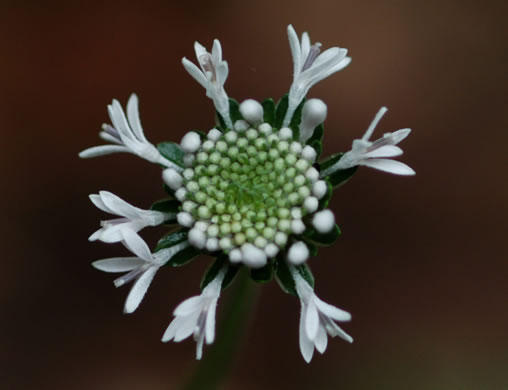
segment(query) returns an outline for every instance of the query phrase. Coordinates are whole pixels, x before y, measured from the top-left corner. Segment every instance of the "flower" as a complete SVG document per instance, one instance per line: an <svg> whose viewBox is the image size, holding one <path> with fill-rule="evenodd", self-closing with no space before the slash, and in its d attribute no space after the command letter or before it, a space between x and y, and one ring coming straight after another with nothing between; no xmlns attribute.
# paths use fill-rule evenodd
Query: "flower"
<svg viewBox="0 0 508 390"><path fill-rule="evenodd" d="M138 97L133 93L128 100L127 109L127 119L118 100L114 99L111 105L108 105L108 112L113 125L104 124L99 135L102 139L113 143L115 145L107 145L92 147L85 150L78 154L80 158L89 158L121 152L126 152L134 154L150 162L177 169L181 169L173 163L162 156L154 145L146 139L141 125L138 108Z"/></svg>
<svg viewBox="0 0 508 390"><path fill-rule="evenodd" d="M125 217L109 220L101 221L101 228L94 233L89 238L90 241L100 240L107 243L111 243L118 242L123 240L123 232L128 230L136 233L147 226L157 226L170 219L176 217L176 214L166 213L153 210L143 210L133 206L110 192L106 191L100 191L99 194L93 194L88 196L94 205L103 211Z"/></svg>
<svg viewBox="0 0 508 390"><path fill-rule="evenodd" d="M173 340L177 342L184 340L192 334L197 344L196 355L196 359L200 360L202 356L203 343L206 339L207 344L213 343L215 335L215 317L217 302L220 295L222 284L227 271L227 265L224 265L220 270L215 278L205 287L200 295L192 297L179 304L173 313L175 317L169 325L162 338L163 343Z"/></svg>
<svg viewBox="0 0 508 390"><path fill-rule="evenodd" d="M200 43L195 42L194 47L197 60L200 66L201 70L193 63L184 57L182 60L182 64L191 76L206 89L206 94L213 102L217 110L222 117L229 128L232 128L232 123L229 112L229 100L224 88L225 83L229 72L227 62L222 60L222 48L219 40L214 39L211 55Z"/></svg>
<svg viewBox="0 0 508 390"><path fill-rule="evenodd" d="M320 99L303 100L314 84L350 64L346 49L333 47L320 53L321 43L311 44L308 34L304 33L300 42L291 24L287 29L294 65L293 82L288 93L277 102L270 98L260 102L249 98L240 103L226 95L224 88L229 66L222 58L221 43L215 39L210 53L198 42L194 44L198 66L183 57L182 64L194 79L206 89L206 94L213 102L217 113L215 127L205 133L198 130L187 132L179 143L164 142L154 146L145 139L140 122L136 94L130 97L125 114L116 99L108 108L113 126L105 125L100 136L114 144L90 148L79 154L83 158L118 152L131 152L162 167L161 178L168 197L153 204L150 210L138 209L106 190L89 196L98 209L121 217L101 222L102 227L89 238L110 243L121 242L136 256L104 259L93 263L94 268L107 272L127 272L113 282L117 287L133 281L133 285L125 303L124 312L132 313L139 305L156 273L163 265L182 266L202 254L214 259L203 278L201 294L183 301L174 311L174 317L161 340L178 342L193 334L197 344L196 357L201 360L204 343L210 344L214 341L216 307L221 291L229 285L243 266L249 270L242 273L260 284L276 279L284 292L299 298L301 305L300 330L300 348L305 361L310 362L315 348L322 354L327 347L328 335L353 341L336 323L351 320L350 314L324 302L314 294L314 281L308 260L317 254L320 247L332 245L341 234L334 214L328 205L334 192L358 170L349 168L364 165L398 174L415 174L410 167L388 158L403 154L397 144L409 134L410 129L402 129L373 142L369 139L386 108L382 108L362 138L353 142L352 150L322 159L324 126L328 108ZM152 252L137 232L145 227L163 224L170 225L170 231L161 238Z"/></svg>
<svg viewBox="0 0 508 390"><path fill-rule="evenodd" d="M382 117L387 111L387 107L382 107L377 114L362 138L353 141L352 149L344 154L338 162L325 170L321 172L321 177L331 174L335 171L347 169L359 165L366 166L387 172L399 175L414 175L415 171L404 163L388 159L388 157L395 157L403 154L403 152L399 147L395 146L410 134L411 129L407 128L398 130L393 133L385 133L382 137L371 143L369 140L375 128Z"/></svg>
<svg viewBox="0 0 508 390"><path fill-rule="evenodd" d="M158 269L170 260L174 255L188 246L188 242L184 242L169 248L163 249L153 254L150 251L147 245L139 235L130 230L122 230L123 241L128 249L136 255L136 257L119 257L111 258L95 261L92 265L99 270L110 273L124 272L131 271L126 274L118 278L114 282L115 286L119 287L135 279L135 281L127 297L124 308L124 313L131 313L135 311L141 302Z"/></svg>
<svg viewBox="0 0 508 390"><path fill-rule="evenodd" d="M288 126L297 107L307 94L310 88L318 82L343 69L351 62L351 57L346 57L347 49L336 47L329 48L320 54L321 48L321 43L316 43L311 46L310 38L307 32L303 32L301 41L300 42L293 27L289 24L288 29L288 37L294 65L293 80L289 93L289 106L283 124L284 128Z"/></svg>
<svg viewBox="0 0 508 390"><path fill-rule="evenodd" d="M333 337L338 336L351 343L354 340L338 326L334 321L346 322L351 320L351 315L347 312L324 302L315 295L313 289L294 267L290 267L291 273L294 279L295 285L301 304L301 310L299 336L300 349L304 359L308 364L311 360L314 352L314 348L323 354L327 346L327 334Z"/></svg>

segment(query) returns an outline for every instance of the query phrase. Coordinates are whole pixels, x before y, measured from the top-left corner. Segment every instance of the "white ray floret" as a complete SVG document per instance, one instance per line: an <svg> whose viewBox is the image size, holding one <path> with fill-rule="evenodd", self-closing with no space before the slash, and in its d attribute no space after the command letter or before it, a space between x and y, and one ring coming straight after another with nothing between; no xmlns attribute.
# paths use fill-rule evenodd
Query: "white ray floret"
<svg viewBox="0 0 508 390"><path fill-rule="evenodd" d="M206 89L206 94L213 102L215 107L224 120L228 128L232 128L232 124L229 112L229 100L224 88L225 83L229 72L227 62L222 60L222 48L219 40L215 39L213 43L211 54L199 43L195 42L194 47L197 60L200 66L200 69L193 63L184 57L182 60L182 64L191 76Z"/></svg>
<svg viewBox="0 0 508 390"><path fill-rule="evenodd" d="M215 318L217 302L220 295L222 284L227 271L227 266L223 266L216 276L203 290L201 295L192 297L184 301L175 309L173 314L175 317L169 325L162 338L163 343L173 340L177 342L181 341L192 335L197 344L196 353L196 359L200 360L202 356L202 352L204 341L208 344L212 344L215 336Z"/></svg>
<svg viewBox="0 0 508 390"><path fill-rule="evenodd" d="M313 289L294 267L290 266L290 270L294 280L296 289L301 303L301 310L299 336L300 349L305 362L310 363L315 349L322 354L326 349L328 340L327 335L333 337L338 336L351 343L354 340L338 326L335 321L345 322L351 320L351 314L324 302L315 295Z"/></svg>
<svg viewBox="0 0 508 390"><path fill-rule="evenodd" d="M108 191L100 191L99 194L91 194L89 197L93 204L99 209L108 213L117 215L123 217L114 219L101 221L101 228L91 235L88 240L92 241L99 240L108 243L121 242L123 239L122 233L128 230L136 233L148 226L156 226L176 216L176 214L168 213L152 210L145 210L135 207Z"/></svg>
<svg viewBox="0 0 508 390"><path fill-rule="evenodd" d="M285 127L289 125L296 109L313 85L336 72L341 70L349 64L352 59L347 56L347 49L336 47L330 48L321 53L321 44L319 43L312 45L308 34L304 32L300 41L293 27L289 24L288 29L288 37L294 65L293 82L290 88L288 100L288 109L283 124Z"/></svg>
<svg viewBox="0 0 508 390"><path fill-rule="evenodd" d="M138 99L136 95L132 94L129 99L127 105L127 118L118 100L114 99L111 105L108 105L108 111L113 126L106 124L103 125L103 130L98 134L101 138L114 144L115 145L106 145L89 148L79 153L79 157L84 158L89 158L121 152L125 152L134 154L150 162L173 168L181 171L180 167L163 157L159 152L156 147L147 140L144 133L139 116L138 103Z"/></svg>
<svg viewBox="0 0 508 390"><path fill-rule="evenodd" d="M129 272L114 281L115 286L119 287L135 279L135 281L127 297L124 308L124 313L131 313L135 311L141 302L158 269L169 261L175 254L189 246L187 240L181 243L161 250L152 254L147 245L141 237L130 230L122 231L123 241L128 249L136 255L136 257L122 257L110 258L96 261L91 264L101 271L113 273L122 272Z"/></svg>
<svg viewBox="0 0 508 390"><path fill-rule="evenodd" d="M346 152L338 162L321 172L320 176L324 177L338 170L342 170L358 166L366 166L394 174L401 175L414 175L415 171L404 163L390 159L402 155L403 151L396 145L404 139L410 134L411 130L407 128L398 130L392 133L385 133L383 137L371 142L369 140L375 128L382 117L387 111L387 107L382 107L377 114L362 138L354 140L350 151Z"/></svg>

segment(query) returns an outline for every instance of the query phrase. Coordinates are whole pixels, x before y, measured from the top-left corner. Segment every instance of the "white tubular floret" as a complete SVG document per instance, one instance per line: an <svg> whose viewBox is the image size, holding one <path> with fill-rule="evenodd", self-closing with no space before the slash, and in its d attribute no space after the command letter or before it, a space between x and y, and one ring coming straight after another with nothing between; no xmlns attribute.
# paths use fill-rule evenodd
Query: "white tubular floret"
<svg viewBox="0 0 508 390"><path fill-rule="evenodd" d="M310 254L309 251L308 247L306 246L304 242L300 241L295 243L289 248L288 252L287 257L290 263L297 265L304 263L308 258Z"/></svg>
<svg viewBox="0 0 508 390"><path fill-rule="evenodd" d="M183 184L183 177L175 170L171 168L168 168L163 171L163 180L166 185L173 190L178 190Z"/></svg>
<svg viewBox="0 0 508 390"><path fill-rule="evenodd" d="M312 137L314 130L319 124L323 123L326 118L327 114L327 106L322 100L318 99L311 99L306 101L303 107L302 114L302 119L300 125L300 142L305 142Z"/></svg>
<svg viewBox="0 0 508 390"><path fill-rule="evenodd" d="M201 145L201 139L199 135L195 132L191 131L184 135L182 139L180 144L183 150L187 153L194 153L198 150Z"/></svg>
<svg viewBox="0 0 508 390"><path fill-rule="evenodd" d="M320 233L327 233L331 231L335 225L335 217L332 211L328 209L320 211L315 214L312 220L312 224L315 229Z"/></svg>
<svg viewBox="0 0 508 390"><path fill-rule="evenodd" d="M239 109L241 114L244 118L246 120L253 125L259 125L263 120L264 111L261 104L255 100L251 99L248 99L241 103Z"/></svg>

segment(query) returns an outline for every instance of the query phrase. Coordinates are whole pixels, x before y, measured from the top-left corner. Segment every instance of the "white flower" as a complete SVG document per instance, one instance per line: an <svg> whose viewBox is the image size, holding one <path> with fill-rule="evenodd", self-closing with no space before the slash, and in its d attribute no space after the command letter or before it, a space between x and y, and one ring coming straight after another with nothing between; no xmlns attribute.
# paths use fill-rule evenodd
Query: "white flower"
<svg viewBox="0 0 508 390"><path fill-rule="evenodd" d="M398 130L393 133L386 133L380 138L373 142L369 140L375 128L382 117L387 111L387 107L382 107L377 114L362 138L353 141L352 149L343 155L341 159L335 164L320 173L320 177L324 177L338 170L344 170L358 165L370 167L387 172L399 175L414 175L415 171L405 164L400 162L389 159L389 157L395 157L404 153L399 147L395 146L409 135L412 130L407 128Z"/></svg>
<svg viewBox="0 0 508 390"><path fill-rule="evenodd" d="M293 59L294 69L293 82L290 88L289 94L288 109L283 123L283 127L287 127L290 123L292 117L297 107L313 85L336 72L340 71L352 62L350 57L346 57L347 53L347 49L336 47L329 48L320 54L321 43L311 44L308 33L303 32L301 43L293 27L289 24L288 29L288 35L290 47Z"/></svg>
<svg viewBox="0 0 508 390"><path fill-rule="evenodd" d="M184 57L182 60L182 64L191 76L206 89L206 94L213 102L217 110L224 120L228 128L232 129L232 123L229 112L229 100L224 88L225 83L229 72L227 62L222 60L222 49L219 40L215 39L213 43L212 51L210 54L201 44L195 42L194 47L197 59L201 69Z"/></svg>
<svg viewBox="0 0 508 390"><path fill-rule="evenodd" d="M334 321L349 322L351 318L351 314L324 302L316 296L311 286L302 277L294 267L290 266L291 273L295 282L296 289L301 302L301 310L299 336L300 349L304 359L308 364L311 360L315 349L322 354L326 349L328 340L327 334L333 337L338 336L351 343L354 340L338 326Z"/></svg>
<svg viewBox="0 0 508 390"><path fill-rule="evenodd" d="M115 214L124 217L109 220L101 221L101 228L94 233L89 238L90 241L100 240L104 242L111 243L122 241L123 237L122 233L128 230L136 233L147 226L156 226L171 218L176 217L176 214L167 213L151 210L145 210L135 207L108 191L100 191L99 194L92 194L89 197L93 204L101 210L111 214Z"/></svg>
<svg viewBox="0 0 508 390"><path fill-rule="evenodd" d="M119 287L135 279L136 279L127 297L124 308L124 313L131 313L135 311L141 302L157 271L177 253L185 248L190 244L186 241L168 248L163 249L153 254L150 251L147 245L139 235L129 229L122 232L123 237L123 241L128 249L136 255L136 257L121 257L111 258L95 261L92 265L96 268L102 271L111 273L124 272L129 272L114 281L115 286Z"/></svg>
<svg viewBox="0 0 508 390"><path fill-rule="evenodd" d="M108 111L113 126L106 124L103 125L103 130L98 134L101 138L114 144L115 145L106 145L89 148L79 153L80 158L89 158L121 152L125 152L134 154L153 163L180 170L181 168L165 158L161 155L155 146L146 139L141 125L138 108L138 99L136 95L132 94L129 99L127 105L127 118L118 100L114 99L111 105L108 105Z"/></svg>
<svg viewBox="0 0 508 390"><path fill-rule="evenodd" d="M227 271L227 264L221 268L216 277L203 289L201 295L192 297L179 304L173 313L175 317L169 325L162 338L163 343L173 340L177 342L184 340L192 334L197 344L196 357L199 361L202 356L203 343L206 339L207 344L213 343L215 335L215 316L217 303L221 290L222 282Z"/></svg>

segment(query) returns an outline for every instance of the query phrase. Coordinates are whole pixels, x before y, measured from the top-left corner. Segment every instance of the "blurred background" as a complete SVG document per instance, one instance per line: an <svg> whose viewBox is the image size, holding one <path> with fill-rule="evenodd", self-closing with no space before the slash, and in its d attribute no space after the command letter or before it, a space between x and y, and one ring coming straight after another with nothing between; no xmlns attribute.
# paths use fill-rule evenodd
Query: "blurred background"
<svg viewBox="0 0 508 390"><path fill-rule="evenodd" d="M185 268L161 270L140 307L133 315L121 314L128 287L114 289L113 276L96 271L89 265L93 260L128 254L122 246L87 242L87 238L107 216L89 203L88 194L107 189L142 208L163 197L159 169L131 155L116 155L90 160L78 160L78 151L102 143L98 136L101 124L109 121L105 107L115 97L125 104L130 93L137 92L146 136L154 143L166 140L178 141L190 129L209 130L213 125L213 109L203 90L184 70L179 60L184 56L194 60L193 43L196 39L209 48L214 38L220 38L231 72L225 88L237 100L283 96L291 84L292 66L285 27L291 22L298 32L309 31L312 40L348 48L354 62L346 69L314 87L308 96L321 98L330 106L325 128L325 154L348 150L354 138L361 136L382 104L390 109L377 130L377 135L409 126L414 132L403 143L403 160L418 172L414 178L397 177L364 168L334 195L332 206L344 234L333 248L325 248L310 263L317 279L316 292L322 299L351 312L354 320L343 327L356 339L351 345L334 338L323 356L316 354L310 366L303 361L298 348L299 301L281 292L276 283L261 286L256 311L235 356L224 389L461 389L508 389L508 278L507 233L508 51L505 1L331 1L158 1L131 2L121 1L89 2L1 1L0 6L0 111L3 133L0 153L2 265L0 275L0 389L174 389L196 368L194 341L164 344L159 341L178 302L199 292L199 280L211 259L201 258ZM151 245L165 230L154 228L142 233ZM217 325L221 328L220 305Z"/></svg>

